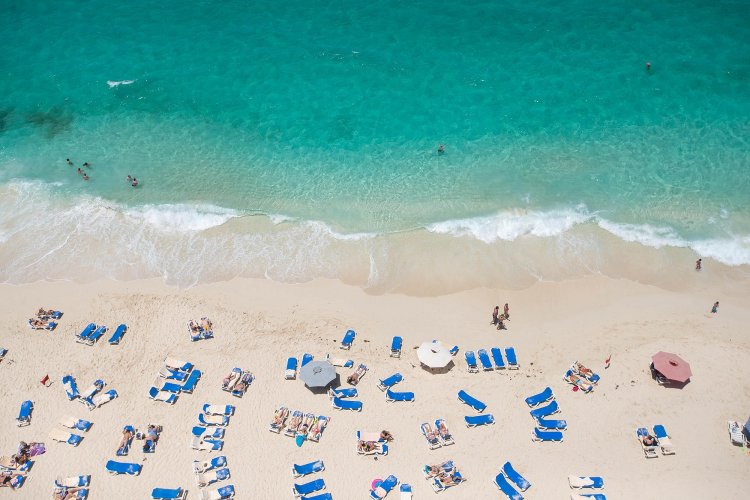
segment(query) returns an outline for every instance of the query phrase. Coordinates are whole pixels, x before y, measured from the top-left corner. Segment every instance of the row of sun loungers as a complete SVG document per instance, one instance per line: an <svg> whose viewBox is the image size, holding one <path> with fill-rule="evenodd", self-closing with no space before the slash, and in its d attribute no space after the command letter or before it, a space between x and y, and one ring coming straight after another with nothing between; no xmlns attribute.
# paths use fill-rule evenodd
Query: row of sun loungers
<svg viewBox="0 0 750 500"><path fill-rule="evenodd" d="M227 464L226 456L218 456L208 460L194 460L192 470L195 475L196 483L199 488L205 488L215 483L229 479L231 474ZM233 498L235 495L235 489L234 485L228 485L214 489L202 489L200 492L200 498L206 500L215 500ZM234 413L234 407L227 406L223 408L221 407L225 405L204 405L204 412L207 407L221 416L227 416ZM211 429L203 428L205 432L214 437L206 440L210 443L213 440L217 440L224 437L224 429L216 428ZM202 437L198 431L199 427L193 427L193 435L198 439Z"/></svg>
<svg viewBox="0 0 750 500"><path fill-rule="evenodd" d="M223 379L222 384L222 390L231 394L236 397L242 398L250 385L254 379L253 374L249 371L245 371L240 368L236 367L231 370L228 376Z"/></svg>
<svg viewBox="0 0 750 500"><path fill-rule="evenodd" d="M432 466L426 465L423 470L425 478L436 493L439 493L447 489L460 484L467 480L460 472L451 459L441 464Z"/></svg>
<svg viewBox="0 0 750 500"><path fill-rule="evenodd" d="M82 392L79 392L75 378L70 375L65 375L62 379L62 384L67 396L70 401L76 400L82 403L90 410L97 408L106 403L118 397L117 392L113 389L103 393L100 393L107 384L101 379L95 381L89 388Z"/></svg>
<svg viewBox="0 0 750 500"><path fill-rule="evenodd" d="M463 403L471 407L481 414L486 408L487 405L470 395L465 390L460 390L458 393L458 400ZM464 417L466 425L470 428L472 427L495 424L494 416L490 414L484 414L486 415L468 416Z"/></svg>
<svg viewBox="0 0 750 500"><path fill-rule="evenodd" d="M284 430L284 435L291 437L296 437L300 432L304 432L306 440L312 441L318 443L331 418L322 415L318 417L311 413L304 414L298 410L291 412L287 407L281 406L275 412L274 417L269 426L269 431L279 434ZM306 426L303 430L302 426Z"/></svg>
<svg viewBox="0 0 750 500"><path fill-rule="evenodd" d="M102 325L98 326L94 323L90 323L78 334L76 336L76 342L89 346L93 346L108 330L106 326ZM111 345L118 345L124 336L127 330L127 326L124 324L120 324L107 342Z"/></svg>
<svg viewBox="0 0 750 500"><path fill-rule="evenodd" d="M491 358L485 349L478 349L477 354L483 371L490 371L508 369L519 369L516 354L513 347L505 347L505 357L507 364L503 358L502 350L497 347L490 348ZM479 367L476 357L473 351L466 351L465 356L467 366L468 373L479 373Z"/></svg>
<svg viewBox="0 0 750 500"><path fill-rule="evenodd" d="M526 491L531 485L522 475L515 470L510 462L506 462L503 466L501 470L493 480L494 484L511 500L522 500L523 498L520 492Z"/></svg>
<svg viewBox="0 0 750 500"><path fill-rule="evenodd" d="M188 329L191 341L194 342L199 340L210 339L214 337L212 329L212 322L207 317L203 317L200 321L189 320L188 325Z"/></svg>
<svg viewBox="0 0 750 500"><path fill-rule="evenodd" d="M435 426L434 431L431 425L427 422L421 424L420 429L428 444L429 449L431 450L450 445L455 444L455 442L450 432L444 419L438 419L434 421Z"/></svg>
<svg viewBox="0 0 750 500"><path fill-rule="evenodd" d="M316 493L326 488L325 482L321 477L304 483L293 483L292 490L293 495L301 500L332 500L332 496L329 492L323 493ZM322 472L326 469L322 460L317 460L303 465L293 464L292 469L292 475L294 479L313 474L317 474Z"/></svg>
<svg viewBox="0 0 750 500"><path fill-rule="evenodd" d="M594 387L600 379L600 376L577 361L576 360L566 372L563 378L564 381L576 387L584 393L589 393L593 391Z"/></svg>
<svg viewBox="0 0 750 500"><path fill-rule="evenodd" d="M564 435L561 431L567 429L567 424L565 420L555 420L546 418L560 411L553 392L550 387L546 387L543 391L535 395L528 397L525 401L531 409L530 414L535 421L536 425L532 432L532 441L540 441L563 442ZM549 404L541 406L544 402Z"/></svg>
<svg viewBox="0 0 750 500"><path fill-rule="evenodd" d="M91 477L90 475L84 475L80 476L75 476L64 478L60 477L55 480L53 490L53 498L71 498L82 499L87 498L89 492L89 488ZM70 497L70 494L74 494L74 497Z"/></svg>
<svg viewBox="0 0 750 500"><path fill-rule="evenodd" d="M636 436L638 439L644 452L645 458L654 458L658 457L657 450L657 446L661 451L662 455L672 455L676 453L669 436L664 426L662 425L655 425L653 428L653 434L650 434L645 427L636 428ZM645 441L648 435L654 440L653 444L647 444Z"/></svg>
<svg viewBox="0 0 750 500"><path fill-rule="evenodd" d="M192 363L182 361L171 358L166 358L164 364L160 369L148 393L150 399L168 404L174 404L181 393L192 393L201 377L203 372L194 368Z"/></svg>

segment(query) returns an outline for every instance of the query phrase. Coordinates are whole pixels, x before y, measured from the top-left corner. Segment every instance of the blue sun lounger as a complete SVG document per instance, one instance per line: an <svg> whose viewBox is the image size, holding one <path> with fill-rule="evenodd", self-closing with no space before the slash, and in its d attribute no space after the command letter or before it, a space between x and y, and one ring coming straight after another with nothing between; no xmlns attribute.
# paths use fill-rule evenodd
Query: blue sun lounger
<svg viewBox="0 0 750 500"><path fill-rule="evenodd" d="M451 473L456 484L451 484L447 485L443 484L438 478L432 478L431 485L435 493L439 493L447 489L462 483L466 480L461 476L459 471L455 470Z"/></svg>
<svg viewBox="0 0 750 500"><path fill-rule="evenodd" d="M602 477L594 476L568 476L570 487L575 489L588 488L599 489L604 487L604 482Z"/></svg>
<svg viewBox="0 0 750 500"><path fill-rule="evenodd" d="M481 414L486 408L486 404L483 403L475 398L471 396L463 390L458 391L458 399L463 403L473 408Z"/></svg>
<svg viewBox="0 0 750 500"><path fill-rule="evenodd" d="M228 416L224 415L220 415L208 416L202 413L198 414L198 424L205 426L220 426L224 427L228 425L230 420Z"/></svg>
<svg viewBox="0 0 750 500"><path fill-rule="evenodd" d="M227 464L226 456L221 455L208 460L203 461L193 460L193 472L197 474L203 472L226 466Z"/></svg>
<svg viewBox="0 0 750 500"><path fill-rule="evenodd" d="M501 471L495 478L493 482L510 500L523 500L523 496L509 483Z"/></svg>
<svg viewBox="0 0 750 500"><path fill-rule="evenodd" d="M332 406L336 409L340 410L344 410L361 411L364 404L361 401L342 399L335 397L332 400Z"/></svg>
<svg viewBox="0 0 750 500"><path fill-rule="evenodd" d="M467 427L472 427L495 424L494 416L490 414L483 414L485 415L471 416L466 416L464 417Z"/></svg>
<svg viewBox="0 0 750 500"><path fill-rule="evenodd" d="M534 419L548 416L555 414L559 412L559 407L556 401L552 400L550 403L545 406L536 408L530 411L530 414Z"/></svg>
<svg viewBox="0 0 750 500"><path fill-rule="evenodd" d="M475 355L473 351L465 351L465 357L467 365L467 371L470 373L478 373L479 370L478 367Z"/></svg>
<svg viewBox="0 0 750 500"><path fill-rule="evenodd" d="M317 460L310 463L300 465L296 464L293 464L292 471L292 477L299 477L320 472L326 469L323 460Z"/></svg>
<svg viewBox="0 0 750 500"><path fill-rule="evenodd" d="M292 490L294 496L297 497L315 492L326 488L325 483L323 479L317 479L303 484L294 483Z"/></svg>
<svg viewBox="0 0 750 500"><path fill-rule="evenodd" d="M332 500L332 496L330 492L326 492L324 493L319 494L312 496L303 496L298 499L300 500Z"/></svg>
<svg viewBox="0 0 750 500"><path fill-rule="evenodd" d="M192 393L202 375L201 371L195 368L190 374L184 384L180 388L181 392Z"/></svg>
<svg viewBox="0 0 750 500"><path fill-rule="evenodd" d="M120 324L114 333L107 342L111 345L118 345L122 339L127 330L127 326L124 324Z"/></svg>
<svg viewBox="0 0 750 500"><path fill-rule="evenodd" d="M410 499L412 498L412 486L409 484L403 483L405 484L401 484L400 488L401 496L401 500Z"/></svg>
<svg viewBox="0 0 750 500"><path fill-rule="evenodd" d="M380 380L377 386L381 391L385 391L385 390L390 388L396 384L404 380L404 378L401 373L396 373L386 378Z"/></svg>
<svg viewBox="0 0 750 500"><path fill-rule="evenodd" d="M50 315L51 318L54 319L59 319L62 317L63 313L62 311L53 311Z"/></svg>
<svg viewBox="0 0 750 500"><path fill-rule="evenodd" d="M91 479L91 475L82 475L80 476L75 476L64 478L60 478L56 479L54 483L56 487L85 487L89 485Z"/></svg>
<svg viewBox="0 0 750 500"><path fill-rule="evenodd" d="M594 493L590 494L580 494L576 495L576 498L582 498L596 500L606 500L606 496L604 494L598 493Z"/></svg>
<svg viewBox="0 0 750 500"><path fill-rule="evenodd" d="M491 354L495 365L495 369L499 370L506 368L503 358L502 353L500 349L496 347L491 348Z"/></svg>
<svg viewBox="0 0 750 500"><path fill-rule="evenodd" d="M162 488L155 488L152 490L151 497L152 499L163 500L182 500L186 498L187 494L187 491L179 487L174 489Z"/></svg>
<svg viewBox="0 0 750 500"><path fill-rule="evenodd" d="M485 349L479 349L477 352L480 362L484 371L493 371L493 366L490 359L489 355Z"/></svg>
<svg viewBox="0 0 750 500"><path fill-rule="evenodd" d="M301 367L303 367L314 359L314 356L308 353L305 353L302 358L301 363Z"/></svg>
<svg viewBox="0 0 750 500"><path fill-rule="evenodd" d="M106 469L110 474L117 475L121 474L134 475L139 475L142 469L142 465L135 463L130 463L118 462L113 460L109 460L106 464Z"/></svg>
<svg viewBox="0 0 750 500"><path fill-rule="evenodd" d="M415 396L414 392L395 392L388 389L386 392L386 402L412 402L415 400Z"/></svg>
<svg viewBox="0 0 750 500"><path fill-rule="evenodd" d="M343 398L347 398L356 397L358 394L357 390L354 386L353 388L337 388L328 390L331 397Z"/></svg>
<svg viewBox="0 0 750 500"><path fill-rule="evenodd" d="M449 351L452 356L455 356L459 351L459 349L458 345L454 345Z"/></svg>
<svg viewBox="0 0 750 500"><path fill-rule="evenodd" d="M222 500L232 498L235 496L235 489L234 485L229 485L213 490L202 490L201 495L202 493L201 500Z"/></svg>
<svg viewBox="0 0 750 500"><path fill-rule="evenodd" d="M74 447L79 445L83 438L82 436L75 434L55 428L49 433L49 437L55 441L68 444Z"/></svg>
<svg viewBox="0 0 750 500"><path fill-rule="evenodd" d="M80 395L77 387L76 380L70 375L65 375L62 379L62 384L66 391L67 396L69 400L73 400L79 398Z"/></svg>
<svg viewBox="0 0 750 500"><path fill-rule="evenodd" d="M554 397L553 392L550 387L546 387L543 391L535 395L529 397L525 399L526 404L532 408L548 401Z"/></svg>
<svg viewBox="0 0 750 500"><path fill-rule="evenodd" d="M508 362L508 369L519 369L519 367L515 351L513 347L505 347L505 355Z"/></svg>
<svg viewBox="0 0 750 500"><path fill-rule="evenodd" d="M541 430L535 427L533 431L532 439L533 441L550 442L562 442L564 438L564 434L559 431L549 431Z"/></svg>
<svg viewBox="0 0 750 500"><path fill-rule="evenodd" d="M291 380L296 378L297 362L297 358L290 357L287 361L285 375L285 379Z"/></svg>
<svg viewBox="0 0 750 500"><path fill-rule="evenodd" d="M370 497L374 500L379 500L383 498L394 488L398 485L399 481L395 476L391 474L385 479L380 483L376 489L371 490ZM384 493L379 493L377 489L382 489Z"/></svg>
<svg viewBox="0 0 750 500"><path fill-rule="evenodd" d="M116 451L116 456L127 456L133 440L135 431L133 427L128 425L123 428L123 433L129 430L131 438L121 447Z"/></svg>
<svg viewBox="0 0 750 500"><path fill-rule="evenodd" d="M77 337L76 342L82 341L86 341L91 334L96 330L97 326L95 323L90 323L75 337Z"/></svg>
<svg viewBox="0 0 750 500"><path fill-rule="evenodd" d="M175 394L179 394L182 390L182 386L173 382L163 382L160 388L159 386L159 391L167 392Z"/></svg>
<svg viewBox="0 0 750 500"><path fill-rule="evenodd" d="M400 358L402 347L403 341L402 337L398 336L394 336L392 340L391 348L391 352L390 356L393 357Z"/></svg>
<svg viewBox="0 0 750 500"><path fill-rule="evenodd" d="M348 330L343 338L341 342L340 348L342 349L349 350L351 347L356 334L354 330Z"/></svg>
<svg viewBox="0 0 750 500"><path fill-rule="evenodd" d="M220 415L225 415L229 416L234 415L235 411L235 406L231 405L214 405L206 403L202 406L202 411L207 414Z"/></svg>
<svg viewBox="0 0 750 500"><path fill-rule="evenodd" d="M80 430L86 432L91 428L92 424L91 422L85 420L72 417L65 417L60 420L59 424L71 429Z"/></svg>
<svg viewBox="0 0 750 500"><path fill-rule="evenodd" d="M19 414L17 418L17 426L21 427L30 425L31 421L31 414L33 410L34 405L31 400L26 400L21 404Z"/></svg>
<svg viewBox="0 0 750 500"><path fill-rule="evenodd" d="M150 387L148 394L149 398L157 401L166 403L171 405L175 403L179 395L173 393L163 392L155 387Z"/></svg>
<svg viewBox="0 0 750 500"><path fill-rule="evenodd" d="M537 427L542 430L566 430L567 426L566 420L545 419L544 417L536 418Z"/></svg>
<svg viewBox="0 0 750 500"><path fill-rule="evenodd" d="M225 434L225 429L215 427L210 429L204 426L194 426L191 431L193 436L199 436L205 439L223 439Z"/></svg>
<svg viewBox="0 0 750 500"><path fill-rule="evenodd" d="M527 490L531 485L528 480L527 480L522 476L513 468L512 464L508 461L503 465L502 469L505 474L522 492Z"/></svg>
<svg viewBox="0 0 750 500"><path fill-rule="evenodd" d="M107 326L101 325L86 339L84 343L87 345L92 346L108 331Z"/></svg>

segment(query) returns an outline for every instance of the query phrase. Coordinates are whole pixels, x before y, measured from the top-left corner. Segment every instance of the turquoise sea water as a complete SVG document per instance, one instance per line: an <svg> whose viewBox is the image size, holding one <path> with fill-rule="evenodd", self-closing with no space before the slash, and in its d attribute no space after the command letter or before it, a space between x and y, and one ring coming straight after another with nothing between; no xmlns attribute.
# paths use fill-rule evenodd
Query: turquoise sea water
<svg viewBox="0 0 750 500"><path fill-rule="evenodd" d="M590 2L295 1L137 2L2 2L0 17L0 193L0 280L13 281L103 275L118 278L160 276L182 285L246 275L296 281L322 276L385 289L399 289L398 279L427 253L463 277L445 290L510 280L496 269L520 267L535 278L556 277L554 266L576 273L607 272L624 250L686 248L729 266L750 265L750 6L745 1ZM64 162L93 163L86 183ZM143 184L134 190L123 179L134 174Z"/></svg>

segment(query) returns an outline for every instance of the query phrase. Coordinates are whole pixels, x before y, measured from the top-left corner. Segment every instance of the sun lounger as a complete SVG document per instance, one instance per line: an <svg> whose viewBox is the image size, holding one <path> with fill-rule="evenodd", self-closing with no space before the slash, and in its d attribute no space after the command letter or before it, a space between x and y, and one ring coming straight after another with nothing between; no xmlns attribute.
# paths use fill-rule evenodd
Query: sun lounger
<svg viewBox="0 0 750 500"><path fill-rule="evenodd" d="M386 402L414 402L415 398L414 392L395 392L389 389L386 392Z"/></svg>
<svg viewBox="0 0 750 500"><path fill-rule="evenodd" d="M196 474L196 482L199 487L205 487L210 485L216 482L222 481L230 478L230 472L228 468L221 468L218 469Z"/></svg>
<svg viewBox="0 0 750 500"><path fill-rule="evenodd" d="M566 430L567 426L566 420L546 419L543 417L536 418L537 426L540 430Z"/></svg>
<svg viewBox="0 0 750 500"><path fill-rule="evenodd" d="M133 440L135 431L133 427L128 425L123 428L123 432L130 432L130 437L121 447L116 450L116 456L127 456Z"/></svg>
<svg viewBox="0 0 750 500"><path fill-rule="evenodd" d="M65 416L58 422L65 427L86 432L92 427L92 423L88 421L69 416Z"/></svg>
<svg viewBox="0 0 750 500"><path fill-rule="evenodd" d="M374 444L374 448L370 450L366 451L359 447L359 441L358 439L357 448L357 453L361 455L381 455L385 456L388 455L389 447L387 443L380 441L366 441Z"/></svg>
<svg viewBox="0 0 750 500"><path fill-rule="evenodd" d="M167 500L184 500L187 496L187 491L179 487L174 489L162 488L155 488L152 490L151 497L152 499Z"/></svg>
<svg viewBox="0 0 750 500"><path fill-rule="evenodd" d="M53 321L44 321L32 319L28 319L28 323L31 329L38 330L42 330L42 329L46 330L51 331L55 329L58 323Z"/></svg>
<svg viewBox="0 0 750 500"><path fill-rule="evenodd" d="M543 442L562 442L564 438L564 434L562 432L553 430L553 431L540 430L540 429L535 427L532 432L532 441Z"/></svg>
<svg viewBox="0 0 750 500"><path fill-rule="evenodd" d="M70 488L64 487L55 486L53 489L53 498L62 498L80 500L87 498L88 496L89 489L87 488L78 489L77 491L68 491Z"/></svg>
<svg viewBox="0 0 750 500"><path fill-rule="evenodd" d="M62 377L62 384L66 391L67 397L71 401L80 397L77 386L76 381L71 375L66 375Z"/></svg>
<svg viewBox="0 0 750 500"><path fill-rule="evenodd" d="M78 446L82 440L82 436L74 434L56 428L49 432L49 437L54 440L63 443L69 444L73 446Z"/></svg>
<svg viewBox="0 0 750 500"><path fill-rule="evenodd" d="M193 460L193 472L196 474L204 472L218 468L223 467L227 465L227 461L225 456L217 456L212 459L203 461Z"/></svg>
<svg viewBox="0 0 750 500"><path fill-rule="evenodd" d="M456 345L454 345L449 351L449 352L452 356L456 356L456 355L459 351L459 347Z"/></svg>
<svg viewBox="0 0 750 500"><path fill-rule="evenodd" d="M533 408L554 398L554 395L550 387L546 387L543 391L533 396L526 398L525 401L528 406Z"/></svg>
<svg viewBox="0 0 750 500"><path fill-rule="evenodd" d="M512 347L505 347L505 356L507 360L508 369L519 369L519 366L514 348Z"/></svg>
<svg viewBox="0 0 750 500"><path fill-rule="evenodd" d="M80 399L84 402L92 397L104 388L106 384L102 379L97 380L89 387L84 391L80 393Z"/></svg>
<svg viewBox="0 0 750 500"><path fill-rule="evenodd" d="M358 393L356 388L330 388L328 391L329 398L337 397L340 398L346 398L357 397Z"/></svg>
<svg viewBox="0 0 750 500"><path fill-rule="evenodd" d="M600 379L600 376L587 368L581 364L582 372L578 367L580 362L576 361L571 366L571 371L584 378L593 384L597 384Z"/></svg>
<svg viewBox="0 0 750 500"><path fill-rule="evenodd" d="M442 446L442 444L438 436L437 432L434 431L429 423L425 422L420 425L420 429L428 444L430 450L436 449Z"/></svg>
<svg viewBox="0 0 750 500"><path fill-rule="evenodd" d="M401 373L396 373L386 378L380 380L377 386L382 392L405 379L404 378Z"/></svg>
<svg viewBox="0 0 750 500"><path fill-rule="evenodd" d="M438 477L432 478L430 483L435 493L439 493L447 489L462 483L466 480L460 473L459 471L455 470L451 473L453 477L453 484L446 484L442 483Z"/></svg>
<svg viewBox="0 0 750 500"><path fill-rule="evenodd" d="M441 440L443 446L447 446L449 445L456 444L450 432L444 419L436 419L435 422L436 430L440 440ZM441 423L445 430L445 431L441 433L440 427L441 429Z"/></svg>
<svg viewBox="0 0 750 500"><path fill-rule="evenodd" d="M301 361L301 367L303 367L314 359L314 356L308 353L304 353L302 358Z"/></svg>
<svg viewBox="0 0 750 500"><path fill-rule="evenodd" d="M638 428L636 431L636 436L644 452L645 458L654 458L658 457L655 446L648 446L644 443L642 438L649 434L646 428Z"/></svg>
<svg viewBox="0 0 750 500"><path fill-rule="evenodd" d="M254 377L252 373L248 371L244 371L240 379L240 382L235 385L235 389L231 391L232 395L239 398L243 397L250 385L253 381Z"/></svg>
<svg viewBox="0 0 750 500"><path fill-rule="evenodd" d="M503 466L502 469L505 474L509 480L513 482L518 488L522 492L526 491L531 485L523 476L515 470L510 462L506 462Z"/></svg>
<svg viewBox="0 0 750 500"><path fill-rule="evenodd" d="M402 347L403 341L402 337L398 336L394 336L392 340L390 357L400 358L401 354Z"/></svg>
<svg viewBox="0 0 750 500"><path fill-rule="evenodd" d="M328 353L325 358L333 365L339 367L344 367L348 368L353 366L354 362L352 360L348 360L344 358L333 357Z"/></svg>
<svg viewBox="0 0 750 500"><path fill-rule="evenodd" d="M55 486L60 487L70 488L79 487L85 487L89 485L91 477L91 475L83 475L79 476L73 476L65 478L60 477L56 478L55 482Z"/></svg>
<svg viewBox="0 0 750 500"><path fill-rule="evenodd" d="M224 415L207 415L202 413L198 415L198 423L205 426L219 426L224 427L228 425L230 420L228 416Z"/></svg>
<svg viewBox="0 0 750 500"><path fill-rule="evenodd" d="M496 370L506 369L505 363L503 359L502 353L500 349L496 347L491 348L491 354Z"/></svg>
<svg viewBox="0 0 750 500"><path fill-rule="evenodd" d="M269 424L269 431L276 433L280 433L284 426L289 414L289 409L281 405L275 412L274 420ZM278 423L276 423L276 414L278 414L282 417Z"/></svg>
<svg viewBox="0 0 750 500"><path fill-rule="evenodd" d="M156 377L156 379L152 382L152 386L159 388L160 391L165 392L169 392L175 394L179 394L182 390L183 386L175 382L171 382L164 379L160 377Z"/></svg>
<svg viewBox="0 0 750 500"><path fill-rule="evenodd" d="M354 330L348 330L343 338L341 342L340 348L343 349L348 350L351 348L353 341L356 335Z"/></svg>
<svg viewBox="0 0 750 500"><path fill-rule="evenodd" d="M223 379L222 386L222 390L229 392L233 390L235 385L239 382L243 372L241 368L236 367L231 370L229 375Z"/></svg>
<svg viewBox="0 0 750 500"><path fill-rule="evenodd" d="M327 416L318 416L316 420L316 424L310 430L308 436L308 440L318 443L326 427L330 420Z"/></svg>
<svg viewBox="0 0 750 500"><path fill-rule="evenodd" d="M376 488L372 489L370 493L370 497L374 500L380 500L386 496L398 485L399 481L394 475L390 475L380 483Z"/></svg>
<svg viewBox="0 0 750 500"><path fill-rule="evenodd" d="M411 485L407 484L401 484L400 489L400 500L411 500L412 498L412 489Z"/></svg>
<svg viewBox="0 0 750 500"><path fill-rule="evenodd" d="M194 426L191 431L193 436L199 436L203 439L223 439L225 434L225 429L216 427L209 428L202 426Z"/></svg>
<svg viewBox="0 0 750 500"><path fill-rule="evenodd" d="M164 361L165 365L170 368L181 371L187 372L191 371L194 366L192 363L168 357Z"/></svg>
<svg viewBox="0 0 750 500"><path fill-rule="evenodd" d="M121 323L117 328L113 335L109 338L108 343L111 345L118 345L124 336L127 331L127 325Z"/></svg>
<svg viewBox="0 0 750 500"><path fill-rule="evenodd" d="M160 368L158 373L159 377L169 380L173 380L178 382L182 382L188 377L188 373L177 370L172 369L166 366Z"/></svg>
<svg viewBox="0 0 750 500"><path fill-rule="evenodd" d="M347 381L350 385L355 386L358 384L368 371L368 367L365 365L360 363L353 373L348 377L347 376Z"/></svg>
<svg viewBox="0 0 750 500"><path fill-rule="evenodd" d="M466 416L464 417L467 427L471 428L472 427L494 424L495 422L494 416L490 414L483 414L485 415L471 416Z"/></svg>
<svg viewBox="0 0 750 500"><path fill-rule="evenodd" d="M562 379L569 384L576 386L585 393L589 393L593 390L593 386L589 383L582 377L575 375L572 370L568 369Z"/></svg>
<svg viewBox="0 0 750 500"><path fill-rule="evenodd" d="M604 487L604 482L601 477L591 476L568 476L570 487L575 489L588 488L599 489Z"/></svg>
<svg viewBox="0 0 750 500"><path fill-rule="evenodd" d="M180 387L181 392L192 393L196 386L202 375L201 371L197 369L192 370L187 379L181 388Z"/></svg>
<svg viewBox="0 0 750 500"><path fill-rule="evenodd" d="M505 477L502 472L497 474L493 482L510 500L523 500L523 496L509 483Z"/></svg>
<svg viewBox="0 0 750 500"><path fill-rule="evenodd" d="M203 490L199 493L201 494L200 500L223 500L233 498L235 494L235 489L234 485L229 485L213 490Z"/></svg>
<svg viewBox="0 0 750 500"><path fill-rule="evenodd" d="M204 438L201 436L193 436L192 440L190 445L192 449L202 451L220 451L223 447L223 441L219 439L214 439Z"/></svg>
<svg viewBox="0 0 750 500"><path fill-rule="evenodd" d="M479 349L477 352L480 362L484 371L490 371L494 370L492 363L488 354L485 349Z"/></svg>
<svg viewBox="0 0 750 500"><path fill-rule="evenodd" d="M163 402L168 404L172 404L176 401L178 396L175 394L164 391L161 391L155 387L150 387L148 394L149 398L155 401Z"/></svg>
<svg viewBox="0 0 750 500"><path fill-rule="evenodd" d="M204 413L211 415L223 415L230 416L234 414L235 410L235 406L231 405L213 405L206 403L208 404L204 404L202 409Z"/></svg>
<svg viewBox="0 0 750 500"><path fill-rule="evenodd" d="M323 460L318 460L301 465L293 464L292 469L292 477L299 477L324 471L325 467Z"/></svg>
<svg viewBox="0 0 750 500"><path fill-rule="evenodd" d="M458 399L463 403L473 408L481 414L486 408L486 404L483 403L475 398L471 396L463 390L458 391Z"/></svg>
<svg viewBox="0 0 750 500"><path fill-rule="evenodd" d="M4 359L8 352L8 349L4 348L0 348L0 362Z"/></svg>
<svg viewBox="0 0 750 500"><path fill-rule="evenodd" d="M17 418L17 426L21 427L30 425L31 421L31 416L34 406L33 402L30 400L26 400L21 404L18 417Z"/></svg>
<svg viewBox="0 0 750 500"><path fill-rule="evenodd" d="M299 497L303 495L307 495L320 490L325 489L326 485L323 479L318 479L302 484L293 483L292 493L295 497Z"/></svg>
<svg viewBox="0 0 750 500"><path fill-rule="evenodd" d="M85 345L92 346L107 332L107 326L101 325L88 336L83 342Z"/></svg>
<svg viewBox="0 0 750 500"><path fill-rule="evenodd" d="M296 358L290 357L287 361L286 369L285 374L285 379L292 380L296 378L297 360Z"/></svg>
<svg viewBox="0 0 750 500"><path fill-rule="evenodd" d="M289 437L295 437L298 429L302 423L304 415L300 410L296 410L292 412L292 417L286 425L286 430L285 428L284 434Z"/></svg>
<svg viewBox="0 0 750 500"><path fill-rule="evenodd" d="M584 494L570 493L571 500L606 500L606 495L598 493L592 494Z"/></svg>
<svg viewBox="0 0 750 500"><path fill-rule="evenodd" d="M743 426L739 422L735 421L728 421L728 427L730 439L733 445L742 446L748 445L748 441L743 431Z"/></svg>
<svg viewBox="0 0 750 500"><path fill-rule="evenodd" d="M536 408L530 411L530 415L535 419L548 416L555 414L559 412L559 407L556 401L553 400L545 406Z"/></svg>
<svg viewBox="0 0 750 500"><path fill-rule="evenodd" d="M663 455L670 455L675 454L675 450L673 446L670 438L664 426L662 425L656 425L653 427L654 435L656 438L660 448Z"/></svg>
<svg viewBox="0 0 750 500"><path fill-rule="evenodd" d="M475 355L473 351L465 351L465 357L467 364L467 371L470 373L478 373L479 370L478 367Z"/></svg>
<svg viewBox="0 0 750 500"><path fill-rule="evenodd" d="M89 411L97 408L118 397L118 393L113 388L105 393L99 394L88 400L87 400Z"/></svg>
<svg viewBox="0 0 750 500"><path fill-rule="evenodd" d="M97 325L93 323L89 323L76 337L76 342L80 343L85 342L88 338L96 329Z"/></svg>
<svg viewBox="0 0 750 500"><path fill-rule="evenodd" d="M327 492L323 493L321 493L311 496L305 496L299 497L299 500L332 500L333 498L331 493Z"/></svg>

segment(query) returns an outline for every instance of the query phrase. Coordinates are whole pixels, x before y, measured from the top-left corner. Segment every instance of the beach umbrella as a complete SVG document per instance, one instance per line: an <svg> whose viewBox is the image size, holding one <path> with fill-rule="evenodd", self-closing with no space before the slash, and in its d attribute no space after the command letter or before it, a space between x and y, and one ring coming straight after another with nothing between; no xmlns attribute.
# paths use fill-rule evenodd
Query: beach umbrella
<svg viewBox="0 0 750 500"><path fill-rule="evenodd" d="M750 419L749 417L744 427L745 431L745 432L749 437L750 435Z"/></svg>
<svg viewBox="0 0 750 500"><path fill-rule="evenodd" d="M655 369L663 375L667 379L681 383L687 382L692 375L690 364L675 354L661 351L652 356L652 361Z"/></svg>
<svg viewBox="0 0 750 500"><path fill-rule="evenodd" d="M300 377L308 387L324 387L334 380L337 374L335 367L327 360L325 361L312 361L303 366L300 370Z"/></svg>
<svg viewBox="0 0 750 500"><path fill-rule="evenodd" d="M439 341L424 342L417 350L417 355L420 362L430 368L445 368L452 360L452 356L449 350L444 347Z"/></svg>

